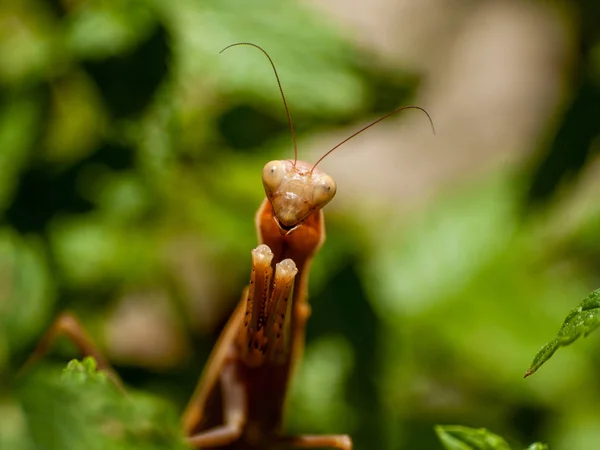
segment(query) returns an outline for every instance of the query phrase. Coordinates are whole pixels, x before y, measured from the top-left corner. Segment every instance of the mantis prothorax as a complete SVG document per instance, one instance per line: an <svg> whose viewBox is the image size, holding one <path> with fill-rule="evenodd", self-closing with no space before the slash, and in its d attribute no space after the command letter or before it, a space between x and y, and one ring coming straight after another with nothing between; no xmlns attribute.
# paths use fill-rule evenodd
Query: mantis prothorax
<svg viewBox="0 0 600 450"><path fill-rule="evenodd" d="M314 165L298 160L297 144L289 110L275 65L265 50L253 43L235 43L222 50L241 45L256 47L268 58L275 74L287 116L294 146L294 160L269 161L263 168L262 177L266 198L256 213L256 226L260 245L252 251L252 266L250 282L215 346L182 419L183 430L190 447L206 449L268 449L288 446L308 448L324 447L352 450L352 439L347 435L317 435L287 436L281 433L283 412L290 376L303 351L306 322L311 312L307 299L309 265L326 238L322 208L336 195L335 181L316 167L324 158L341 145L382 120L404 109L419 109L427 115L433 129L433 123L428 113L418 106L406 106L397 109L364 127L328 151ZM37 360L57 334L64 333L77 342L82 352L96 356L100 361L99 366L113 374L108 365L72 316L63 316L56 322L33 355Z"/></svg>

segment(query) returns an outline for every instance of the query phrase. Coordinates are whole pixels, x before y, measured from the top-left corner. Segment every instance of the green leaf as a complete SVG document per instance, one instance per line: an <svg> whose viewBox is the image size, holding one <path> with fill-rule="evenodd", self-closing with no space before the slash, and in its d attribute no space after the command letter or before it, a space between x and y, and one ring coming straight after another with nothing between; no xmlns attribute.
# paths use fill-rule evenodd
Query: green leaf
<svg viewBox="0 0 600 450"><path fill-rule="evenodd" d="M18 395L29 426L27 438L35 441L35 447L51 450L88 449L117 449L121 450L162 449L184 450L185 446L181 437L177 415L171 407L156 397L136 392L122 393L103 372L96 370L96 362L89 357L81 361L71 361L62 372L48 368L37 370L19 385Z"/></svg>
<svg viewBox="0 0 600 450"><path fill-rule="evenodd" d="M10 228L0 228L0 272L3 277L0 289L0 368L2 368L9 355L17 353L39 337L40 330L49 319L54 300L55 288L44 254L43 244L40 238L34 235L23 237Z"/></svg>
<svg viewBox="0 0 600 450"><path fill-rule="evenodd" d="M600 288L590 294L583 302L569 313L557 335L554 339L542 347L534 358L532 363L525 374L525 378L536 372L555 352L559 347L569 345L582 335L585 337L600 325Z"/></svg>
<svg viewBox="0 0 600 450"><path fill-rule="evenodd" d="M145 271L151 264L153 259L151 253L152 247L143 239L149 239L142 228L132 229L116 226L116 220L112 217L105 220L98 214L82 215L64 216L53 221L50 231L52 246L57 258L58 265L66 278L71 285L82 286L114 282L121 279L126 275L132 277ZM132 198L132 207L138 199ZM111 190L116 190L119 186L112 186ZM124 203L130 199L118 199ZM113 209L122 206L113 204ZM139 193L133 192L134 197Z"/></svg>
<svg viewBox="0 0 600 450"><path fill-rule="evenodd" d="M89 383L94 383L104 385L107 381L107 377L105 373L98 371L96 361L91 357L86 357L83 361L73 360L68 363L62 374L62 379L67 383L78 383L82 384Z"/></svg>
<svg viewBox="0 0 600 450"><path fill-rule="evenodd" d="M148 35L157 20L150 1L142 0L128 0L108 1L104 0L82 4L70 17L68 23L67 46L76 56L97 59L118 55L130 49Z"/></svg>
<svg viewBox="0 0 600 450"><path fill-rule="evenodd" d="M525 450L548 450L551 448L546 444L545 444L537 442L532 444Z"/></svg>
<svg viewBox="0 0 600 450"><path fill-rule="evenodd" d="M13 94L7 94L0 109L0 174L0 208L4 211L11 201L19 182L19 178L27 163L31 151L35 144L37 134L35 130L41 127L40 122L42 108L33 95Z"/></svg>
<svg viewBox="0 0 600 450"><path fill-rule="evenodd" d="M437 425L435 430L441 442L447 450L511 450L505 440L483 428L477 429L457 425L441 426Z"/></svg>
<svg viewBox="0 0 600 450"><path fill-rule="evenodd" d="M212 71L219 89L234 97L253 101L268 102L280 115L282 111L281 99L270 67L264 56L254 49L244 48L233 49L222 55L217 54L221 49L230 44L243 41L259 44L270 54L276 65L289 103L294 111L317 114L321 116L346 114L364 106L368 99L368 92L365 85L356 72L357 55L355 51L332 24L328 24L324 15L317 13L299 2L276 2L272 0L261 0L253 2L252 7L240 15L239 2L235 0L224 0L217 2L196 2L184 0L179 2L164 2L163 7L171 19L176 43L175 53L194 57L182 59L178 71L187 78L205 76Z"/></svg>
<svg viewBox="0 0 600 450"><path fill-rule="evenodd" d="M348 380L353 372L353 352L349 342L339 336L327 336L319 339L308 349L302 362L297 378L293 380L290 395L290 411L294 411L292 422L292 427L296 429L309 429L315 433L324 433L339 426L351 434L357 423L357 418L344 397L344 393L347 388Z"/></svg>
<svg viewBox="0 0 600 450"><path fill-rule="evenodd" d="M25 1L3 1L0 5L0 83L8 87L39 80L55 70L62 56L57 52L57 34L53 16L46 4L42 2L23 0ZM4 103L11 104L4 99ZM2 147L3 152L8 150Z"/></svg>

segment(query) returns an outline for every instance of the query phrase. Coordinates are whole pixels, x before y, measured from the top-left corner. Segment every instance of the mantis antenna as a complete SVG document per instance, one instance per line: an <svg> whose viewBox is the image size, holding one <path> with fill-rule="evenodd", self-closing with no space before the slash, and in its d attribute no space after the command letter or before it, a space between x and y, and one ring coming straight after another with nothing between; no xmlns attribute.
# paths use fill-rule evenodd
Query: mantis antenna
<svg viewBox="0 0 600 450"><path fill-rule="evenodd" d="M296 166L298 155L297 141L289 109L283 90L277 70L272 59L266 51L261 47L256 44L245 42L231 44L223 49L218 53L222 53L229 48L242 45L254 47L261 51L268 59L274 72L285 109L290 129L294 147L294 161L293 166ZM313 166L310 172L312 173L315 167L324 159L335 150L347 142L376 124L403 110L410 109L417 109L425 113L429 120L432 128L433 134L436 134L434 124L432 119L428 112L423 108L418 106L403 106L394 110L365 126L353 134L336 145L322 156L318 160Z"/></svg>
<svg viewBox="0 0 600 450"><path fill-rule="evenodd" d="M434 136L436 134L435 129L432 118L429 114L424 108L417 106L404 106L396 109L390 112L376 120L365 126L353 134L336 145L331 149L324 154L312 167L311 173L317 165L330 154L345 143L376 124L397 113L403 110L408 109L418 109L426 114L430 122Z"/></svg>
<svg viewBox="0 0 600 450"><path fill-rule="evenodd" d="M272 59L266 51L261 47L255 44L246 42L242 42L238 43L232 44L223 49L219 52L220 54L226 50L232 47L244 45L254 47L261 51L268 59L271 65L274 72L284 105L290 129L294 147L294 161L293 165L296 166L298 155L297 143L294 129L289 109L283 90L280 80L279 76L274 63Z"/></svg>

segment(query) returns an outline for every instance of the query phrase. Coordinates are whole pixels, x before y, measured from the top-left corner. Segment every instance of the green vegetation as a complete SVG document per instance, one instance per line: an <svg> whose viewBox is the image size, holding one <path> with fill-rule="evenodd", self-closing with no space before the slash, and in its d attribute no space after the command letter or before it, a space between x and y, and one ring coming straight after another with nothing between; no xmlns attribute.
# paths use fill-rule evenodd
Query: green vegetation
<svg viewBox="0 0 600 450"><path fill-rule="evenodd" d="M559 347L569 345L582 335L587 336L600 325L600 319L598 315L600 304L600 289L590 294L581 304L569 313L557 335L554 339L542 347L535 357L525 376L529 376L538 370L555 352Z"/></svg>
<svg viewBox="0 0 600 450"><path fill-rule="evenodd" d="M278 67L301 145L317 135L354 127L414 100L422 74L379 65L330 19L298 2L254 1L250 9L233 0L205 1L108 0L80 1L7 0L0 8L0 450L181 449L178 419L221 328L247 282L251 250L256 244L253 216L263 197L260 174L265 161L290 157L292 146L281 100L269 64L256 49L238 47L219 55L224 46L244 40L267 48ZM376 214L358 204L327 208L327 243L313 266L307 348L289 398L286 429L294 433L351 433L357 449L518 449L537 441L568 450L600 448L599 333L559 354L536 376L523 381L523 368L576 302L600 285L600 205L597 194L576 183L591 177L600 129L600 47L597 26L600 20L595 2L578 1L571 4L581 19L572 29L578 43L574 81L566 83L566 105L543 137L537 155L524 166L505 166L450 187L407 214L394 211L399 202ZM18 377L17 372L54 318L63 310L75 311L125 380L126 396L87 358L83 360L65 340L40 364ZM535 372L556 350L597 327L597 290L569 315L556 338L540 350L527 374ZM450 422L467 426L433 426ZM528 449L549 448L534 443Z"/></svg>
<svg viewBox="0 0 600 450"><path fill-rule="evenodd" d="M447 450L510 450L511 448L503 438L492 433L485 429L476 429L460 426L436 426L436 432L440 440ZM548 450L549 447L540 443L534 443L525 450Z"/></svg>

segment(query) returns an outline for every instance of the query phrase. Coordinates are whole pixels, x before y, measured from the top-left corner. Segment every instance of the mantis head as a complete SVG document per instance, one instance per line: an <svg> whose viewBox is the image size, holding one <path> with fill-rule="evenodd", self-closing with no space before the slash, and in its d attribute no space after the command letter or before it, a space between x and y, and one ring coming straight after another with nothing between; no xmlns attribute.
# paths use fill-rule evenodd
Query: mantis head
<svg viewBox="0 0 600 450"><path fill-rule="evenodd" d="M274 219L279 227L285 234L289 234L299 226L313 213L319 210L332 200L336 192L336 184L332 178L311 164L301 161L278 160L280 161L271 161L264 166L262 174L262 179L266 195L273 208Z"/></svg>

